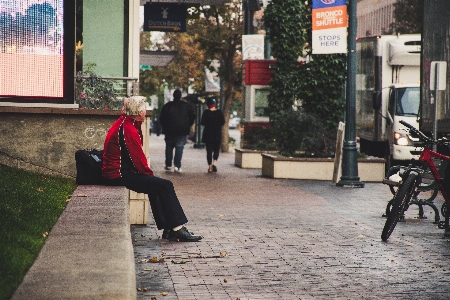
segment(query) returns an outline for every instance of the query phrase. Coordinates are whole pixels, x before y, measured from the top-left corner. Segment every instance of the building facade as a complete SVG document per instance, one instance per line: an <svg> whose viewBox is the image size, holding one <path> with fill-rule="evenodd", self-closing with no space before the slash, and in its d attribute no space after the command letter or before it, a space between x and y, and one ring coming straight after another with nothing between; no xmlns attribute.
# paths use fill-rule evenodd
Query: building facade
<svg viewBox="0 0 450 300"><path fill-rule="evenodd" d="M357 37L361 37L379 35L386 34L390 28L390 24L394 22L393 11L394 13L394 4L398 0L358 0L357 7Z"/></svg>

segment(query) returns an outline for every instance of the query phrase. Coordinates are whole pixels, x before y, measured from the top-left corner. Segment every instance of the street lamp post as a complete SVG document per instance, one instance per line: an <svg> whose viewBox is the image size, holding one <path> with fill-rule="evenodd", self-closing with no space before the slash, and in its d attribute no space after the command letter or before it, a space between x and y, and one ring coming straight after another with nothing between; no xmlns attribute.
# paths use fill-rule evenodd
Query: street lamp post
<svg viewBox="0 0 450 300"><path fill-rule="evenodd" d="M364 187L364 183L361 182L358 174L357 155L356 132L356 59L356 40L357 18L356 10L357 4L357 0L349 0L348 8L349 16L348 39L347 73L346 98L346 117L345 136L343 149L342 168L342 173L341 180L336 185L340 187Z"/></svg>

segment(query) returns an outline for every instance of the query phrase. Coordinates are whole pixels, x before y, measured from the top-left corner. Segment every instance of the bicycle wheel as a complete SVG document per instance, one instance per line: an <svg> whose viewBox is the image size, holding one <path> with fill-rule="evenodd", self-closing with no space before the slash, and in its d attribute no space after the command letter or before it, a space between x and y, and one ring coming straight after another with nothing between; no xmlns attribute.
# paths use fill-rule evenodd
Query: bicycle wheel
<svg viewBox="0 0 450 300"><path fill-rule="evenodd" d="M410 200L415 191L416 183L418 179L418 174L414 173L410 173L405 181L399 188L395 196L394 197L392 207L387 219L380 238L384 241L387 241L394 229L400 217L409 203Z"/></svg>

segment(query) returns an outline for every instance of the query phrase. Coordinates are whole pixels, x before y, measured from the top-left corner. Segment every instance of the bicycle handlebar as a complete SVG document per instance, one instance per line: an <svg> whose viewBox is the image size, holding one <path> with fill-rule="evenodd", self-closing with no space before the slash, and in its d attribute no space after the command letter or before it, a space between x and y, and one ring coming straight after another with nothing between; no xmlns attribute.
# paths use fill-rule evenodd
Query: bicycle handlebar
<svg viewBox="0 0 450 300"><path fill-rule="evenodd" d="M420 140L421 139L424 143L425 145L429 144L430 145L434 144L438 144L447 145L448 146L450 142L442 139L434 140L428 137L423 133L419 130L407 122L403 120L401 120L398 122L405 126L411 131L418 135Z"/></svg>
<svg viewBox="0 0 450 300"><path fill-rule="evenodd" d="M407 122L403 120L400 120L399 123L403 125L408 128L410 128L408 129L418 135L420 139L425 141L426 142L434 142L433 140L428 137L423 133L419 130Z"/></svg>

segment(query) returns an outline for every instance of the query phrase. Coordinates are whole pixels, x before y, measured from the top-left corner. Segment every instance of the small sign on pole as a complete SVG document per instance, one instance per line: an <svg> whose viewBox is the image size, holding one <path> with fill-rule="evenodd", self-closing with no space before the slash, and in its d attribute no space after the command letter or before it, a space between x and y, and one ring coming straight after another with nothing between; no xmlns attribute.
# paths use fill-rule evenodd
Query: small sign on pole
<svg viewBox="0 0 450 300"><path fill-rule="evenodd" d="M242 35L242 50L243 48L242 54L243 60L252 59L264 59L264 35L257 34L254 34L250 35Z"/></svg>
<svg viewBox="0 0 450 300"><path fill-rule="evenodd" d="M209 67L205 67L205 92L220 92L220 79L218 71L219 73L220 64L219 60L212 60Z"/></svg>
<svg viewBox="0 0 450 300"><path fill-rule="evenodd" d="M433 129L433 133L436 138L438 135L438 119L440 119L439 115L439 111L442 111L440 106L442 105L443 101L440 96L439 91L444 91L446 88L446 83L447 61L432 61L430 69L430 90L434 92L434 106ZM432 150L436 151L438 145L434 145Z"/></svg>
<svg viewBox="0 0 450 300"><path fill-rule="evenodd" d="M431 61L430 76L430 90L434 91L435 90L442 91L446 89L446 82L447 66L447 62L445 61L433 61L432 63Z"/></svg>

